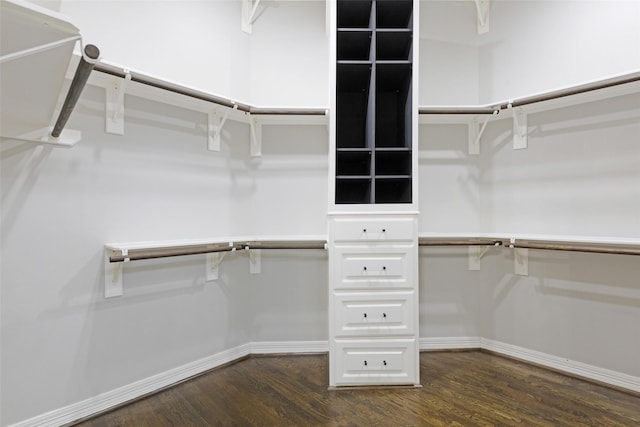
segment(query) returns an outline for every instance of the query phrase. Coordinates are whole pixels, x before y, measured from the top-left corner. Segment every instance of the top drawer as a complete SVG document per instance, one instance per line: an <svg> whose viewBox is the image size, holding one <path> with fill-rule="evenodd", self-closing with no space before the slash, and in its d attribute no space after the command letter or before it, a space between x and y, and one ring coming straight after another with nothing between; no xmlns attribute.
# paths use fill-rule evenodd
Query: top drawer
<svg viewBox="0 0 640 427"><path fill-rule="evenodd" d="M373 242L400 241L413 242L417 236L417 228L415 219L411 217L390 217L380 218L354 217L342 218L334 218L331 222L330 234L333 242Z"/></svg>

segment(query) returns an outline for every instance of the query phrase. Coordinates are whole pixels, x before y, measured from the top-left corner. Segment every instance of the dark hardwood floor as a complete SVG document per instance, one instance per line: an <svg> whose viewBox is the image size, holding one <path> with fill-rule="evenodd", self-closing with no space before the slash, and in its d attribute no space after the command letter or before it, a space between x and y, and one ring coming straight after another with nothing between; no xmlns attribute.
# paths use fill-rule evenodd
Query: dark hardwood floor
<svg viewBox="0 0 640 427"><path fill-rule="evenodd" d="M291 426L488 426L498 425L549 426L640 426L640 397L607 388L506 358L478 351L420 353L422 388L375 388L356 390L328 390L328 355L253 357L215 370L166 390L77 425L85 427L129 426Z"/></svg>

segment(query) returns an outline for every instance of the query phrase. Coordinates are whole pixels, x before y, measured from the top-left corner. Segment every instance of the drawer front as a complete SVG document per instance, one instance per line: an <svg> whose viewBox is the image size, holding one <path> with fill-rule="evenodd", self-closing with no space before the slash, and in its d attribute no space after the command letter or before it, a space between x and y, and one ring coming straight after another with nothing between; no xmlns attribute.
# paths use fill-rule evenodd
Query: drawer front
<svg viewBox="0 0 640 427"><path fill-rule="evenodd" d="M335 254L337 262L334 285L336 289L361 289L368 288L372 289L393 288L414 288L414 252L413 248L406 250L399 249L387 251L363 248L362 250L356 251L352 249L346 250L337 249Z"/></svg>
<svg viewBox="0 0 640 427"><path fill-rule="evenodd" d="M408 292L358 293L340 294L334 295L335 336L361 336L372 337L402 335L413 335L415 331L415 291L406 291Z"/></svg>
<svg viewBox="0 0 640 427"><path fill-rule="evenodd" d="M336 371L335 381L337 385L377 385L400 384L418 384L417 365L418 357L415 340L405 340L387 341L377 340L375 341L337 341L334 358Z"/></svg>
<svg viewBox="0 0 640 427"><path fill-rule="evenodd" d="M417 228L415 218L405 217L374 218L351 217L347 218L334 218L331 224L331 228L330 232L334 242L379 242L392 241L413 242L417 235Z"/></svg>

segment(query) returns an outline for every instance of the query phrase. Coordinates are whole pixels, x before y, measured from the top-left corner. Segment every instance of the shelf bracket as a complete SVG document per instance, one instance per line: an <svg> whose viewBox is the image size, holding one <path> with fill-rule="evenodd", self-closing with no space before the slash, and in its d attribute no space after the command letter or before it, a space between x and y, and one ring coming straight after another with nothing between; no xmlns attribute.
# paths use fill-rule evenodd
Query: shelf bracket
<svg viewBox="0 0 640 427"><path fill-rule="evenodd" d="M105 252L105 257L104 266L105 270L104 285L104 297L109 298L121 296L123 295L123 262L111 263L110 261L110 257L115 251L108 249ZM127 250L122 250L122 255L127 256Z"/></svg>
<svg viewBox="0 0 640 427"><path fill-rule="evenodd" d="M489 20L490 0L474 0L476 6L477 16L477 34L484 34L489 32Z"/></svg>
<svg viewBox="0 0 640 427"><path fill-rule="evenodd" d="M478 128L478 117L474 117L474 118L468 125L468 150L470 155L476 155L480 154L480 140L490 119L499 113L499 110L495 110L491 116L487 116L484 122L480 128Z"/></svg>
<svg viewBox="0 0 640 427"><path fill-rule="evenodd" d="M509 246L510 248L514 249L514 272L516 275L527 276L528 274L528 249L515 247L515 238L511 238Z"/></svg>
<svg viewBox="0 0 640 427"><path fill-rule="evenodd" d="M221 147L221 135L223 127L228 117L230 110L226 110L221 119L219 115L217 109L208 113L208 151L220 151ZM233 109L237 110L237 105L234 105Z"/></svg>
<svg viewBox="0 0 640 427"><path fill-rule="evenodd" d="M257 16L256 15L257 9L260 3L260 0L242 0L242 24L241 28L245 33L252 34L252 26Z"/></svg>
<svg viewBox="0 0 640 427"><path fill-rule="evenodd" d="M250 116L249 118L250 126L250 155L253 157L258 157L262 155L262 125L254 118Z"/></svg>
<svg viewBox="0 0 640 427"><path fill-rule="evenodd" d="M527 114L520 108L513 108L511 101L506 107L512 111L513 121L513 149L526 149L528 145L528 134L527 136L528 125Z"/></svg>
<svg viewBox="0 0 640 427"><path fill-rule="evenodd" d="M126 86L131 80L131 75L128 69L124 69L125 78L115 77L112 84L106 88L105 129L106 133L120 135L124 135L124 96L126 92Z"/></svg>
<svg viewBox="0 0 640 427"><path fill-rule="evenodd" d="M481 260L490 249L496 247L500 247L501 243L497 241L494 245L480 246L469 246L468 269L472 271L479 271L481 264Z"/></svg>
<svg viewBox="0 0 640 427"><path fill-rule="evenodd" d="M249 260L250 274L261 274L261 255L262 249L250 249L248 246L246 247L249 251Z"/></svg>
<svg viewBox="0 0 640 427"><path fill-rule="evenodd" d="M215 252L213 253L208 253L206 256L206 281L213 281L219 279L219 267L227 252Z"/></svg>

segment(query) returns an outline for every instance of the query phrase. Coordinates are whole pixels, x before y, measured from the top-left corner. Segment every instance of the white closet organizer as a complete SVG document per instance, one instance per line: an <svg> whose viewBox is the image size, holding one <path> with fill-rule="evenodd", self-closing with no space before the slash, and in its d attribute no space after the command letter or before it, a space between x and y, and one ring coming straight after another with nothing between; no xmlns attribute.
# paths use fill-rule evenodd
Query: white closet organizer
<svg viewBox="0 0 640 427"><path fill-rule="evenodd" d="M418 320L418 274L417 149L418 113L417 102L418 1L404 0L333 0L330 4L330 57L335 65L331 72L329 207L329 359L329 387L385 385L419 385Z"/></svg>

